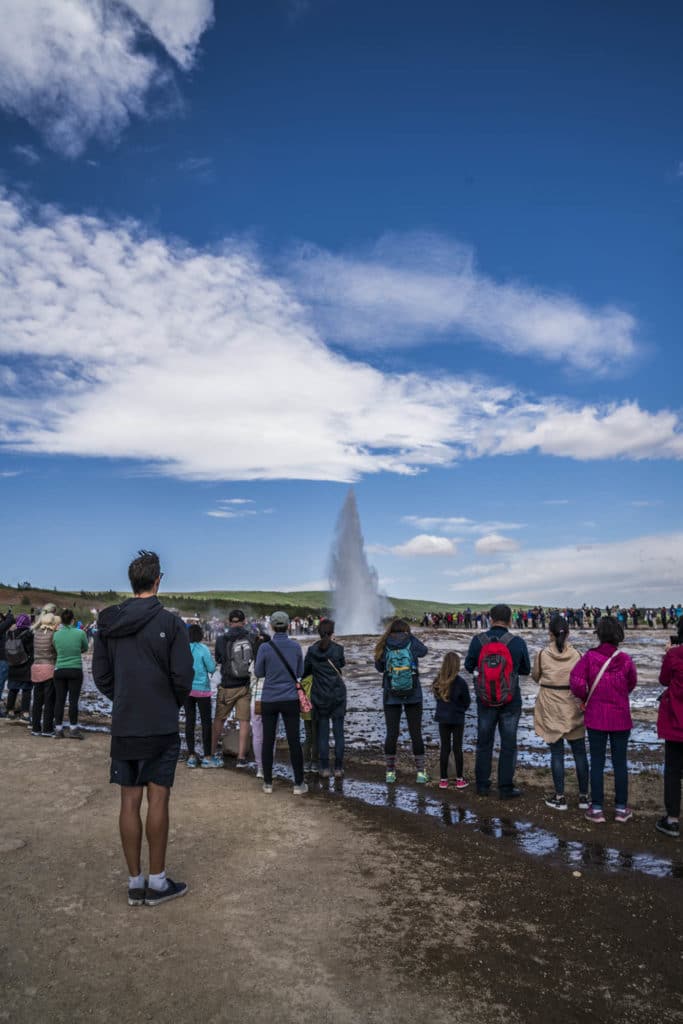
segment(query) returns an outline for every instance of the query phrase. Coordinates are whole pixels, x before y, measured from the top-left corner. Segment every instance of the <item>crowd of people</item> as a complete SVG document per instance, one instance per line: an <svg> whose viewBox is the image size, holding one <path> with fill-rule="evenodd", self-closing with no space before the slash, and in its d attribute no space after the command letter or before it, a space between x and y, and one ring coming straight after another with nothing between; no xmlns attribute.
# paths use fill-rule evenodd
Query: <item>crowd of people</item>
<svg viewBox="0 0 683 1024"><path fill-rule="evenodd" d="M634 603L628 608L618 606L606 606L602 608L585 604L578 608L547 609L540 605L529 608L516 608L512 612L514 622L518 629L546 629L552 615L559 612L567 621L571 628L596 628L602 616L617 618L623 629L645 627L651 629L660 628L665 629L677 623L683 615L683 604L641 609ZM441 612L425 612L421 621L422 627L471 629L486 630L490 625L490 614L488 610L473 610L469 607L464 610Z"/></svg>
<svg viewBox="0 0 683 1024"><path fill-rule="evenodd" d="M316 622L317 639L305 652L291 634L292 622L285 611L276 611L266 622L249 623L241 608L230 611L227 629L216 637L213 653L198 622L188 625L162 605L157 595L162 576L157 554L143 550L128 568L133 597L101 611L94 637L92 669L95 686L112 701L110 781L121 786L120 833L129 873L128 901L131 906L153 906L185 894L188 885L165 876L169 799L180 754L179 709L184 708L188 769L224 767L220 743L226 719L234 713L240 726L236 768L247 769L252 748L264 795L273 793L273 764L278 721L283 721L296 796L307 794L306 773L344 777L344 722L347 704L344 647L334 639L334 621L325 617ZM450 758L454 760L453 786L460 791L470 784L464 773L463 738L465 717L474 697L477 715L474 780L478 796L490 796L495 732L500 738L496 788L500 799L511 800L523 795L515 780L518 727L522 709L520 677L531 676L539 687L534 710L535 731L548 746L553 791L544 802L556 812L570 808L565 788L564 742L570 747L576 771L579 807L595 825L606 821L604 775L608 744L614 771L614 820L625 824L633 815L628 803L628 747L632 726L629 696L638 683L634 660L621 649L625 626L613 609L552 611L533 610L534 626L546 625L549 640L532 662L523 636L510 632L517 616L503 604L471 619L481 627L469 642L463 668L473 677L472 689L462 674L460 653L448 650L432 683L440 741L439 789L449 789ZM0 616L0 700L7 680L7 716L24 719L35 737L79 738L78 705L83 679L82 659L89 641L68 608L60 614L48 603L32 623L27 614ZM376 643L373 665L381 677L385 726L385 782L390 786L397 782L397 746L402 717L408 726L418 786L429 782L422 729L424 701L419 662L429 651L405 619L394 617ZM676 627L662 661L658 732L664 743L664 815L655 823L659 832L678 838L683 764L683 610L666 609ZM585 625L590 610L599 643L582 655L570 643L571 628ZM142 835L141 807L145 791L148 802L146 832L149 849L148 878L141 871ZM221 675L213 711L211 677L218 668ZM66 701L70 704L68 734L63 724ZM197 745L197 713L200 721L202 752ZM334 764L330 752L330 730L334 741ZM303 719L305 735L303 747L299 727Z"/></svg>

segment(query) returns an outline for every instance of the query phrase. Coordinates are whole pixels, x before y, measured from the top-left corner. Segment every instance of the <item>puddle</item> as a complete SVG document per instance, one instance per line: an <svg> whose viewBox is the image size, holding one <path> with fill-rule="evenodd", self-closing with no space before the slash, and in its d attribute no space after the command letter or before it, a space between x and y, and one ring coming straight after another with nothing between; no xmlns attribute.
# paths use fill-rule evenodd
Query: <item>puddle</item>
<svg viewBox="0 0 683 1024"><path fill-rule="evenodd" d="M609 873L633 872L659 878L683 878L683 863L645 853L632 853L592 842L565 840L531 822L496 816L481 816L469 809L406 787L392 786L349 779L340 781L331 780L329 794L331 798L356 800L369 806L392 808L405 813L432 818L441 826L469 828L491 839L511 842L527 855L551 859L556 863L575 869L598 869Z"/></svg>

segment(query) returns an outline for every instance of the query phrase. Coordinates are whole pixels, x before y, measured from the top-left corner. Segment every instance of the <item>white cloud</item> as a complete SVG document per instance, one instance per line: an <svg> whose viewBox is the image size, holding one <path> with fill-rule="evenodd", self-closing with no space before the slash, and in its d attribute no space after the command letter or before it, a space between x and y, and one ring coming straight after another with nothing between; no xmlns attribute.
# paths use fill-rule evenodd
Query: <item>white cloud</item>
<svg viewBox="0 0 683 1024"><path fill-rule="evenodd" d="M213 18L213 0L27 0L0 0L0 14L3 30L0 34L0 105L13 114L19 115L43 132L50 147L70 156L79 156L89 139L115 140L133 116L144 115L151 89L167 86L173 61L185 71L192 65L200 37ZM145 43L150 38L165 49L171 60L154 53Z"/></svg>
<svg viewBox="0 0 683 1024"><path fill-rule="evenodd" d="M95 217L66 215L54 208L30 209L0 191L0 355L9 358L0 399L0 440L17 450L135 459L178 478L205 480L297 479L349 481L383 470L407 475L467 458L532 450L584 459L620 456L634 458L683 458L681 423L673 412L646 413L635 404L585 409L553 398L533 403L512 389L454 377L386 373L330 350L311 326L306 311L283 282L275 279L250 249L227 239L218 250L199 250L152 235L131 221L108 223ZM414 517L413 525L425 533L479 534L520 528L514 523L477 524L462 517ZM22 374L13 376L9 361L22 352ZM26 366L31 368L31 389L24 387Z"/></svg>
<svg viewBox="0 0 683 1024"><path fill-rule="evenodd" d="M445 556L454 556L457 552L457 546L454 540L445 537L423 534L419 534L402 544L390 547L382 545L368 545L366 549L368 553L383 554L392 554L402 557Z"/></svg>
<svg viewBox="0 0 683 1024"><path fill-rule="evenodd" d="M452 536L485 534L502 530L512 530L523 529L526 524L513 522L478 522L467 517L448 517L407 515L402 517L402 521L426 530L436 530Z"/></svg>
<svg viewBox="0 0 683 1024"><path fill-rule="evenodd" d="M291 269L303 298L314 304L321 329L336 339L365 348L417 344L440 337L453 344L474 337L484 344L520 355L533 355L597 373L603 372L605 350L610 352L614 364L632 358L636 352L636 322L630 312L610 305L594 309L565 294L545 292L523 283L494 281L476 268L472 250L431 235L388 235L364 257L336 255L313 247L302 248L292 259Z"/></svg>
<svg viewBox="0 0 683 1024"><path fill-rule="evenodd" d="M510 557L503 568L499 563L489 570L480 566L470 566L470 573L450 588L469 600L483 600L504 599L519 603L542 601L547 604L594 602L603 605L617 602L623 604L636 600L647 604L680 599L683 574L683 532L657 536L644 536L621 541L571 545L559 547L523 551Z"/></svg>
<svg viewBox="0 0 683 1024"><path fill-rule="evenodd" d="M549 499L542 501L542 504L551 506L554 505L566 505L570 504L569 499Z"/></svg>
<svg viewBox="0 0 683 1024"><path fill-rule="evenodd" d="M34 147L30 145L20 145L18 144L12 147L13 152L29 165L34 166L41 162L41 157Z"/></svg>
<svg viewBox="0 0 683 1024"><path fill-rule="evenodd" d="M254 504L254 499L236 498L232 498L230 499L224 499L220 500L219 504L226 505L239 505Z"/></svg>
<svg viewBox="0 0 683 1024"><path fill-rule="evenodd" d="M478 539L474 546L476 551L480 554L490 554L513 551L519 549L520 545L516 540L504 536L498 533L491 533Z"/></svg>

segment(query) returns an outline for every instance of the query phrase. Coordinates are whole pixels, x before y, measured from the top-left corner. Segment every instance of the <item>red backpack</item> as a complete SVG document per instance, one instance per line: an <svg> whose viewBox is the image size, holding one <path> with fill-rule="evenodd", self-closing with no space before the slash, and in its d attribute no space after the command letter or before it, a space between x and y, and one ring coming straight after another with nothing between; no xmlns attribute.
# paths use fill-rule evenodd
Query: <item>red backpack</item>
<svg viewBox="0 0 683 1024"><path fill-rule="evenodd" d="M476 694L482 705L495 708L504 706L512 701L517 683L517 676L508 646L514 637L507 631L498 640L487 633L481 634L479 638L482 646L478 661L478 670L474 683Z"/></svg>

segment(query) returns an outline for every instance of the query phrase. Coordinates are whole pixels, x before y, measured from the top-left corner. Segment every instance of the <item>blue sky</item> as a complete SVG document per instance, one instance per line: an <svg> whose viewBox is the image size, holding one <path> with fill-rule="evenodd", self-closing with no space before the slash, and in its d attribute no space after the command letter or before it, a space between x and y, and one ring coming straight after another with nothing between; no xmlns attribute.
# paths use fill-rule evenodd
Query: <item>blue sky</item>
<svg viewBox="0 0 683 1024"><path fill-rule="evenodd" d="M681 8L674 4L572 5L328 0L215 3L210 0L0 2L5 31L0 46L0 529L4 538L0 578L75 588L124 587L126 562L140 545L161 551L170 589L305 587L325 580L331 533L348 485L354 483L371 557L389 593L442 600L679 601L683 567L680 360L683 178Z"/></svg>

